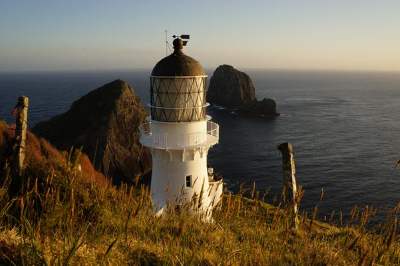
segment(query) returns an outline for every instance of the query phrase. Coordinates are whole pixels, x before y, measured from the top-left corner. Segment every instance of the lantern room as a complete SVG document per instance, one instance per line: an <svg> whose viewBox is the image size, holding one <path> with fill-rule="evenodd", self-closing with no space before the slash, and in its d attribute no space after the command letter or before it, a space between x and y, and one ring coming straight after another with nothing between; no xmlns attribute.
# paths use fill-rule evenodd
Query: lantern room
<svg viewBox="0 0 400 266"><path fill-rule="evenodd" d="M184 122L206 120L206 81L207 77L200 63L191 57L186 55L182 52L183 42L179 37L173 41L174 48L174 52L157 63L152 72L150 80L150 100L151 116L152 120L167 122Z"/></svg>

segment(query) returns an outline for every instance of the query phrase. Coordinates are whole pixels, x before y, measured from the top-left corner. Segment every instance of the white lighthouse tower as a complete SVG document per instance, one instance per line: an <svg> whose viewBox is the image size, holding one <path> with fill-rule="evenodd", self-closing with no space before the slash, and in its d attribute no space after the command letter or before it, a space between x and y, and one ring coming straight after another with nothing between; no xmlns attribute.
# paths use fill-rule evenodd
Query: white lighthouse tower
<svg viewBox="0 0 400 266"><path fill-rule="evenodd" d="M157 63L152 71L150 79L150 103L151 115L146 124L142 125L140 142L145 146L151 149L152 157L152 169L151 192L154 205L159 214L163 212L167 206L177 207L182 206L190 206L190 209L209 216L213 208L219 201L222 195L222 180L215 180L212 169L207 167L207 157L209 148L219 142L219 125L211 121L211 117L206 114L207 103L206 98L206 82L207 76L198 61L182 53L184 41L177 37L173 42L174 52Z"/></svg>

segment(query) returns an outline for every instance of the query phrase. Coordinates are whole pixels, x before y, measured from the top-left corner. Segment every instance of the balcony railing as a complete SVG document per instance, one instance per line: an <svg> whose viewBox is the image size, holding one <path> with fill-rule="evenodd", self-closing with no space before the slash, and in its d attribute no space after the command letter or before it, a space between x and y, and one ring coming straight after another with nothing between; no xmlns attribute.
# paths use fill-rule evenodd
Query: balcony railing
<svg viewBox="0 0 400 266"><path fill-rule="evenodd" d="M219 125L216 123L211 121L207 121L207 134L214 137L219 138Z"/></svg>
<svg viewBox="0 0 400 266"><path fill-rule="evenodd" d="M219 125L211 121L207 121L207 133L205 137L204 132L196 132L188 134L183 134L179 136L168 136L168 134L153 134L151 127L151 122L146 122L140 126L140 132L141 134L140 141L143 145L154 148L167 149L178 149L194 147L198 146L207 145L211 146L217 144L219 139Z"/></svg>

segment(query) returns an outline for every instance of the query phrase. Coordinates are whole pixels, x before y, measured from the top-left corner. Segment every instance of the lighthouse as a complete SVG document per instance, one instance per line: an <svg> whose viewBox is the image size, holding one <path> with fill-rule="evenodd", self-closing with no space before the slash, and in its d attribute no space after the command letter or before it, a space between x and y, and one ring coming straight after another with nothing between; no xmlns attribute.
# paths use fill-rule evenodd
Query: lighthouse
<svg viewBox="0 0 400 266"><path fill-rule="evenodd" d="M168 207L177 208L188 206L190 210L210 217L212 210L221 199L223 184L222 180L216 180L212 168L208 168L207 157L209 149L219 141L219 125L211 120L206 111L208 104L206 100L206 84L207 76L199 62L183 53L183 47L187 43L177 36L173 42L174 50L172 54L160 60L153 69L150 78L150 110L151 114L148 118L146 123L141 126L140 142L151 150L152 160L151 195L157 214L162 214Z"/></svg>

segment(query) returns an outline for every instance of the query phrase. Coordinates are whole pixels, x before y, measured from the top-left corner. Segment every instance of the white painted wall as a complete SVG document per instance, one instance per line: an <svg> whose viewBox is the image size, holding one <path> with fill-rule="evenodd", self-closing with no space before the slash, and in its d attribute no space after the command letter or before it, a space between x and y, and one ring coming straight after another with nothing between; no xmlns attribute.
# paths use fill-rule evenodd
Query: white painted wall
<svg viewBox="0 0 400 266"><path fill-rule="evenodd" d="M170 151L154 149L152 153L153 163L151 186L151 192L154 204L157 209L163 208L167 203L176 204L187 203L191 201L195 192L198 197L203 190L202 202L202 208L207 209L210 203L208 197L209 185L207 169L207 151L203 152L192 150L187 151L179 150ZM186 176L192 175L192 187L186 187ZM185 157L191 157L194 159L182 161L183 153L187 153Z"/></svg>

